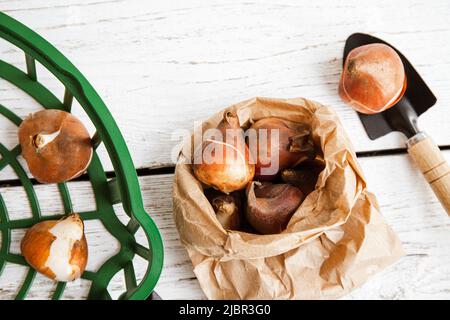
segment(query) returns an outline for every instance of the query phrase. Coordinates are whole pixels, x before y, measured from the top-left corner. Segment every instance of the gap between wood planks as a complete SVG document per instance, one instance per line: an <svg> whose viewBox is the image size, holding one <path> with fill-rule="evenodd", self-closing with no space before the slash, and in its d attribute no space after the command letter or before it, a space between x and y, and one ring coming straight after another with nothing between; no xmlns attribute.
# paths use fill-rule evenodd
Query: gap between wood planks
<svg viewBox="0 0 450 320"><path fill-rule="evenodd" d="M366 157L379 156L386 156L393 155L406 154L407 150L403 148L395 148L393 149L382 150L368 151L356 152L357 157L362 158ZM439 149L442 151L450 150L450 145L442 145L444 146L439 146Z"/></svg>
<svg viewBox="0 0 450 320"><path fill-rule="evenodd" d="M396 148L398 149L393 149L374 151L370 151L356 152L357 158L376 157L380 156L401 155L407 153L406 149L402 148ZM140 168L136 170L138 177L156 175L173 174L175 169L175 165L168 165L168 166L156 168ZM9 187L22 186L21 180L17 179L12 179L8 180L4 180L0 181L0 188ZM75 179L71 180L71 182L84 181L89 181L89 178L87 174L85 174ZM110 179L115 177L115 171L107 171L106 176ZM450 150L450 145L443 146L439 146L441 151L445 151ZM34 179L35 178L30 178L32 185L36 185L41 184Z"/></svg>

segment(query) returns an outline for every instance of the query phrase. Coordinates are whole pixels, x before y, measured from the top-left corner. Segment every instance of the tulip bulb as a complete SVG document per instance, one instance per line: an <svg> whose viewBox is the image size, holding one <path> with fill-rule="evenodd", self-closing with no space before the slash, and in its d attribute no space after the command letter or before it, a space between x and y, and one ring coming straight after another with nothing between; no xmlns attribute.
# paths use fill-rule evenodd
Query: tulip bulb
<svg viewBox="0 0 450 320"><path fill-rule="evenodd" d="M216 214L216 217L225 230L235 230L239 229L241 222L242 208L242 203L240 195L238 192L234 192L228 195L220 192L211 188L205 191L205 194L212 206Z"/></svg>
<svg viewBox="0 0 450 320"><path fill-rule="evenodd" d="M379 43L375 43L358 47L352 50L348 55L345 62L339 85L339 94L343 101L347 103L360 113L371 114L381 112L396 104L403 95L406 89L406 77L404 67L401 59L395 50L387 45Z"/></svg>
<svg viewBox="0 0 450 320"><path fill-rule="evenodd" d="M201 145L197 146L194 155L193 173L203 183L227 194L234 191L244 189L248 182L252 180L255 172L255 165L250 163L250 157L248 148L245 142L244 136L236 113L231 111L225 111L223 120L220 123L217 128L222 134L222 139L204 139ZM206 159L208 156L215 157L214 159ZM232 135L234 139L227 139Z"/></svg>
<svg viewBox="0 0 450 320"><path fill-rule="evenodd" d="M269 117L256 121L250 128L256 131L257 144L257 148L251 148L252 158L256 159L255 176L258 180L273 180L281 170L292 167L304 161L315 157L315 148L311 136L311 128L307 125L273 117ZM272 139L272 133L277 133L278 139Z"/></svg>
<svg viewBox="0 0 450 320"><path fill-rule="evenodd" d="M285 229L290 219L302 202L304 198L302 191L298 188L287 184L273 184L269 182L253 182L247 186L247 201L246 216L248 221L252 227L262 234L274 234L279 233Z"/></svg>
<svg viewBox="0 0 450 320"><path fill-rule="evenodd" d="M73 179L84 173L89 165L93 154L93 149L89 133L82 123L72 114L59 110L42 110L27 117L21 124L18 132L19 140L22 150L22 155L26 161L32 175L41 183L59 183Z"/></svg>
<svg viewBox="0 0 450 320"><path fill-rule="evenodd" d="M72 214L59 220L45 221L36 224L27 231L21 243L21 253L32 268L46 276L56 281L69 282L81 277L87 264L88 250L86 239L84 233L84 224L78 214Z"/></svg>

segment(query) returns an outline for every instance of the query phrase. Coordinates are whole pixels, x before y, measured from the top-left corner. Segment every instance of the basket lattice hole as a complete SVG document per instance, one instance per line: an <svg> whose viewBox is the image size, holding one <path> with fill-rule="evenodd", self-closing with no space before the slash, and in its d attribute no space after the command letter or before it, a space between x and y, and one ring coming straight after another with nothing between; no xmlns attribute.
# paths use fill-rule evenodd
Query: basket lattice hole
<svg viewBox="0 0 450 320"><path fill-rule="evenodd" d="M19 154L16 158L23 170L24 170L26 174L30 179L34 179L34 178L30 172L27 164L25 159L23 158L21 154Z"/></svg>
<svg viewBox="0 0 450 320"><path fill-rule="evenodd" d="M96 272L108 259L120 251L120 243L109 233L100 220L84 220L85 228L85 233L89 248L89 255L86 270Z"/></svg>
<svg viewBox="0 0 450 320"><path fill-rule="evenodd" d="M130 221L130 217L124 211L122 203L118 203L113 205L113 208L117 217L120 221L122 224L126 226L129 222Z"/></svg>
<svg viewBox="0 0 450 320"><path fill-rule="evenodd" d="M10 230L11 234L11 242L9 250L9 253L12 254L20 255L21 254L20 245L23 238L25 234L27 229L17 228L19 229L12 229Z"/></svg>
<svg viewBox="0 0 450 320"><path fill-rule="evenodd" d="M59 194L58 184L39 184L34 186L35 191L38 199L42 216L50 216L65 214L63 202Z"/></svg>
<svg viewBox="0 0 450 320"><path fill-rule="evenodd" d="M96 202L92 185L90 181L74 181L72 182L67 182L66 184L71 201L73 212L80 213L89 213L85 216L89 216L91 212L92 213L96 212L97 209Z"/></svg>
<svg viewBox="0 0 450 320"><path fill-rule="evenodd" d="M107 287L107 290L113 300L117 300L126 289L126 285L125 276L123 269L115 274L109 283Z"/></svg>
<svg viewBox="0 0 450 320"><path fill-rule="evenodd" d="M7 108L22 119L29 115L29 114L37 111L42 110L42 106L35 100L32 97L9 82L1 78L0 79L0 104ZM4 137L3 131L0 131L2 134L2 141ZM14 132L17 132L17 128L18 127L14 128Z"/></svg>
<svg viewBox="0 0 450 320"><path fill-rule="evenodd" d="M21 71L26 72L26 65L24 57L24 53L21 49L2 38L0 38L0 53L1 59L10 64L11 64L17 68L19 68Z"/></svg>
<svg viewBox="0 0 450 320"><path fill-rule="evenodd" d="M63 100L65 88L61 81L54 76L50 71L37 61L35 63L36 67L37 79L37 81L43 85L45 87L62 102L63 102Z"/></svg>
<svg viewBox="0 0 450 320"><path fill-rule="evenodd" d="M26 266L7 262L4 267L3 271L0 275L0 300L9 300L14 299L19 292L21 288L21 286L25 280L28 273L29 268Z"/></svg>
<svg viewBox="0 0 450 320"><path fill-rule="evenodd" d="M138 228L134 236L135 236L136 242L140 245L148 249L149 245L146 234L142 228Z"/></svg>
<svg viewBox="0 0 450 320"><path fill-rule="evenodd" d="M90 280L82 279L78 279L75 281L67 283L64 291L61 297L62 300L75 300L77 299L82 300L87 299L92 282Z"/></svg>
<svg viewBox="0 0 450 320"><path fill-rule="evenodd" d="M1 171L0 169L0 189L1 191L4 187L8 187L11 186L11 182L18 181L18 177L17 175L11 166L7 165L6 166L5 165ZM0 154L0 162L2 162L2 157Z"/></svg>
<svg viewBox="0 0 450 320"><path fill-rule="evenodd" d="M135 255L135 256L132 261L133 261L133 264L135 272L136 280L138 284L141 282L145 275L149 262L149 261L143 258L138 255Z"/></svg>
<svg viewBox="0 0 450 320"><path fill-rule="evenodd" d="M73 99L71 103L71 113L75 116L81 121L88 131L91 137L93 137L96 131L96 129L94 125L85 111L76 99ZM67 92L66 95L66 100L67 98Z"/></svg>
<svg viewBox="0 0 450 320"><path fill-rule="evenodd" d="M106 149L105 145L102 143L101 143L97 146L96 150L97 154L99 157L102 164L103 168L105 171L105 172L109 172L113 171L113 166Z"/></svg>
<svg viewBox="0 0 450 320"><path fill-rule="evenodd" d="M26 299L33 300L46 300L51 299L58 283L53 280L48 278L41 274L37 273L33 282L26 296Z"/></svg>
<svg viewBox="0 0 450 320"><path fill-rule="evenodd" d="M0 115L0 143L9 150L13 149L18 143L18 135L17 133L18 129L16 125L7 118ZM0 104L7 108L6 103L4 104L0 100Z"/></svg>
<svg viewBox="0 0 450 320"><path fill-rule="evenodd" d="M30 204L30 200L26 190L23 186L13 186L7 187L0 188L1 195L5 204L8 214L9 220L19 220L33 217L33 213Z"/></svg>

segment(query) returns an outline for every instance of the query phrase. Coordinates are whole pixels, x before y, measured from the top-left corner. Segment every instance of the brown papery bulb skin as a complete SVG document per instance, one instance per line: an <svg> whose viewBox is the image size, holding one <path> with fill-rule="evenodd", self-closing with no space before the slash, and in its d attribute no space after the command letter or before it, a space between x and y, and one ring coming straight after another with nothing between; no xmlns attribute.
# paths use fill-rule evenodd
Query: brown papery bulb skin
<svg viewBox="0 0 450 320"><path fill-rule="evenodd" d="M92 158L93 153L93 149L89 133L82 123L72 114L59 110L43 110L30 115L24 120L20 126L18 132L19 140L22 150L22 155L26 161L32 175L41 183L58 183L68 181L77 177L85 172Z"/></svg>
<svg viewBox="0 0 450 320"><path fill-rule="evenodd" d="M39 223L28 229L21 243L21 252L28 264L36 270L51 279L64 282L72 281L80 277L84 271L87 263L88 255L88 249L86 239L84 233L84 226L82 221L78 214L72 214L59 220L45 221Z"/></svg>
<svg viewBox="0 0 450 320"><path fill-rule="evenodd" d="M256 159L255 175L256 179L265 181L274 179L281 170L292 167L301 162L315 157L315 148L311 136L311 131L309 125L294 122L274 117L268 117L257 121L250 127L258 132L256 134L258 141L256 150L251 150L253 159ZM263 169L272 166L271 162L264 161L264 157L271 159L273 148L278 148L278 170L271 174L264 173ZM273 130L279 130L279 141L272 141L271 134ZM266 136L262 135L262 129L267 130L267 141L262 141Z"/></svg>
<svg viewBox="0 0 450 320"><path fill-rule="evenodd" d="M400 57L395 50L385 44L375 43L358 47L352 50L348 55L345 62L339 85L339 94L342 100L347 103L357 111L366 114L372 114L381 112L396 104L402 97L406 89L407 81L403 64Z"/></svg>
<svg viewBox="0 0 450 320"><path fill-rule="evenodd" d="M231 111L225 111L223 120L219 124L217 128L222 132L223 140L204 140L201 145L196 148L194 155L193 171L197 179L205 184L223 192L227 194L234 191L244 189L248 183L253 179L255 171L255 165L251 163L249 151L245 141L244 136L240 127L238 118L236 113ZM213 150L212 154L217 150L222 150L223 159L210 163L203 161L196 163L195 159L203 159L203 153L206 147L209 150ZM234 131L236 138L230 143L226 138L228 130Z"/></svg>
<svg viewBox="0 0 450 320"><path fill-rule="evenodd" d="M247 220L253 228L262 234L276 234L281 232L285 229L291 218L304 199L304 195L300 189L288 184L273 184L269 182L252 182L247 188L247 201L246 216Z"/></svg>
<svg viewBox="0 0 450 320"><path fill-rule="evenodd" d="M227 195L217 190L210 188L205 191L205 194L212 206L218 220L225 230L238 230L240 226L241 222L242 208L242 203L240 195L237 191Z"/></svg>

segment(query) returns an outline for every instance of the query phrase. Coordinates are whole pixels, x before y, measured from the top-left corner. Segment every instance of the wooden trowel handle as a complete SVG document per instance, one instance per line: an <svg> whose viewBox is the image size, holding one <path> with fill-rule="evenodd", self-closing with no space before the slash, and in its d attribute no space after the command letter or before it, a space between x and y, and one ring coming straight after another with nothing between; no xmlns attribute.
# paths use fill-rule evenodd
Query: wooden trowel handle
<svg viewBox="0 0 450 320"><path fill-rule="evenodd" d="M450 167L437 145L424 132L420 132L407 141L408 152L414 160L417 165L432 188L435 194L450 217Z"/></svg>

